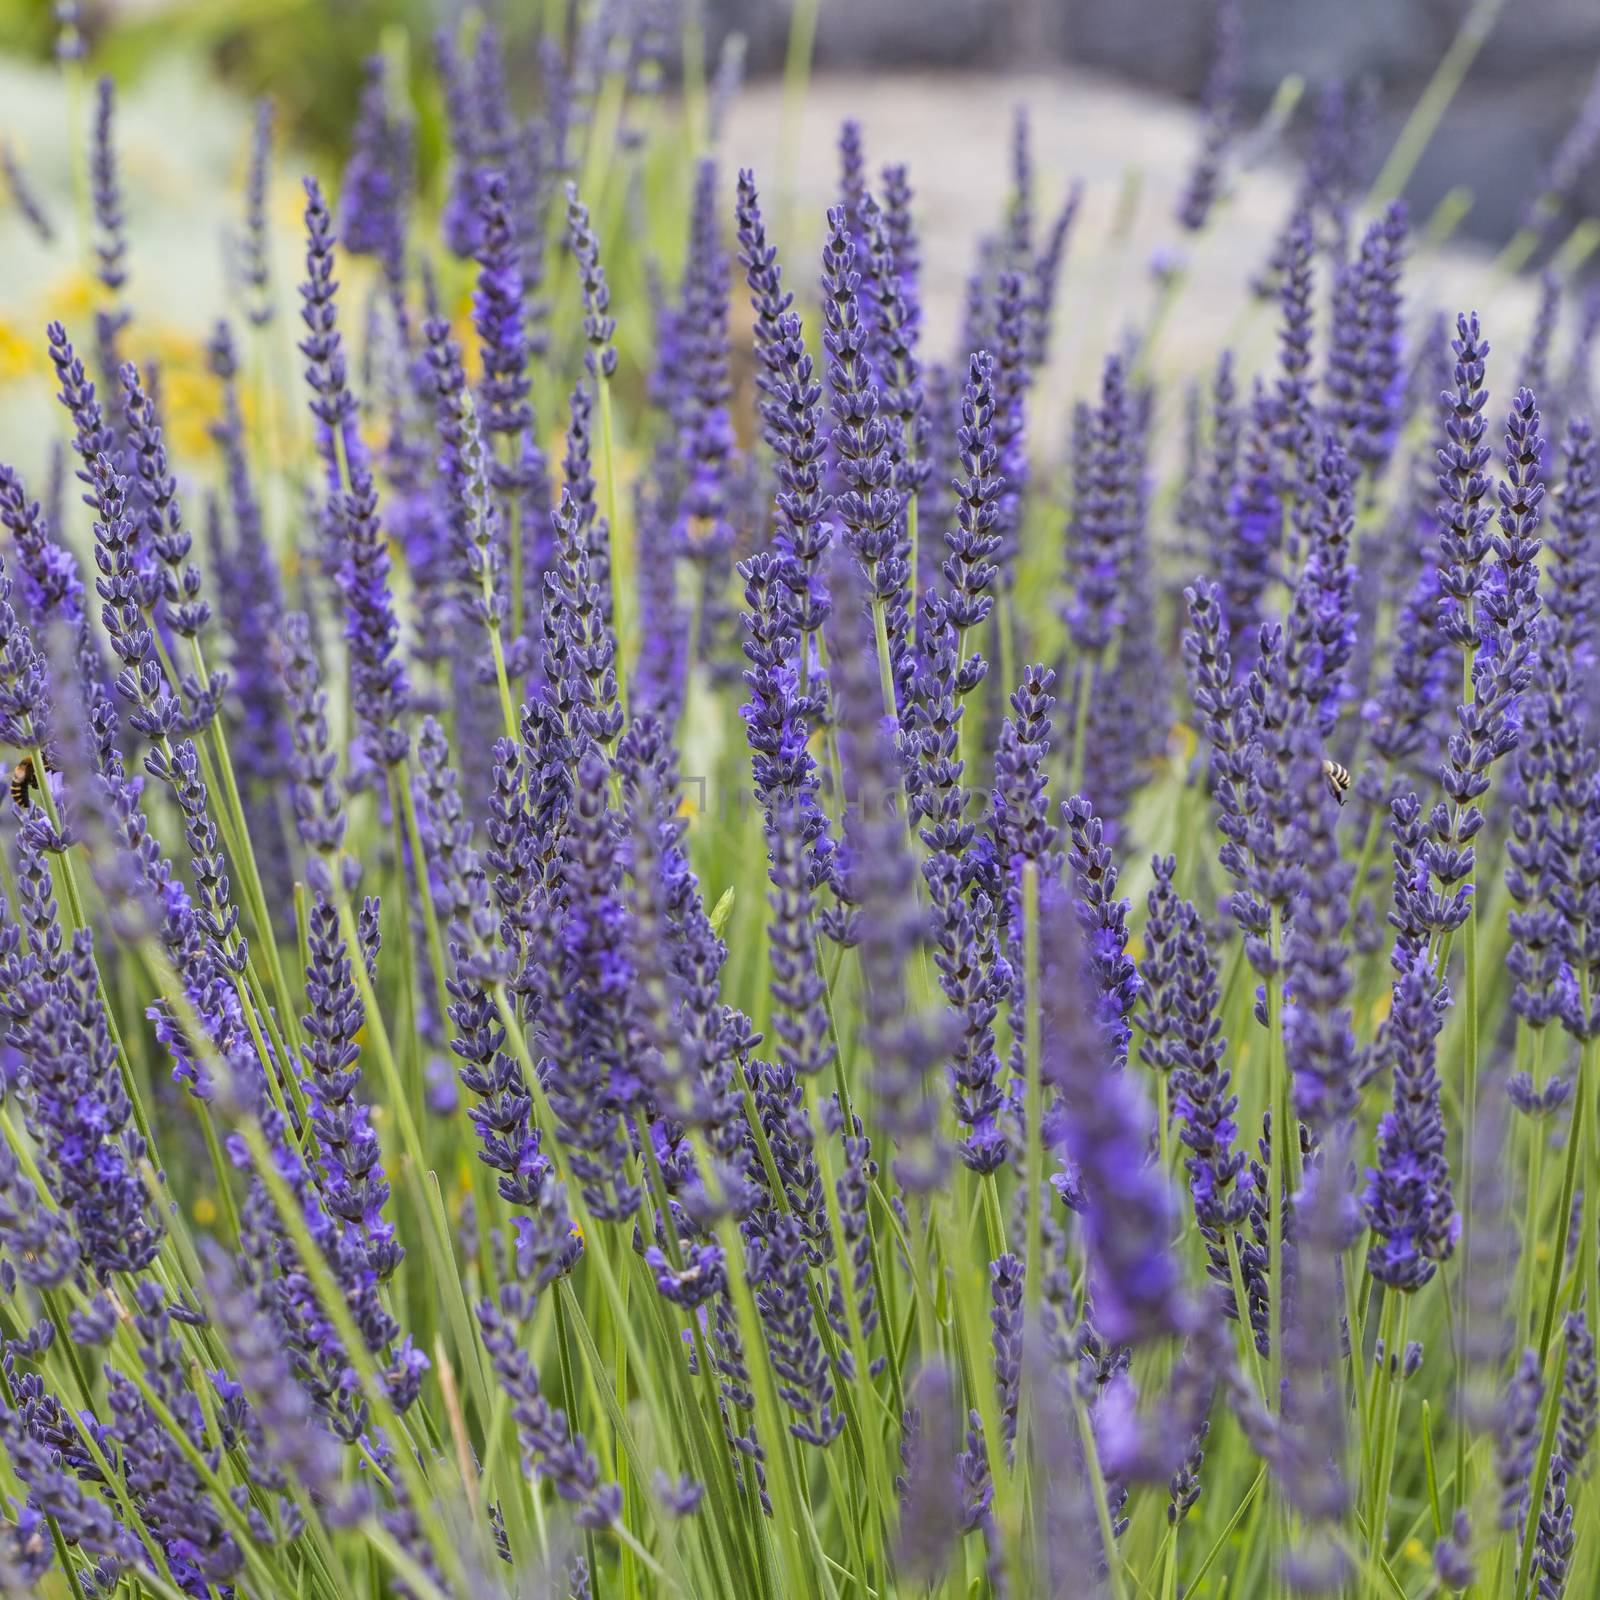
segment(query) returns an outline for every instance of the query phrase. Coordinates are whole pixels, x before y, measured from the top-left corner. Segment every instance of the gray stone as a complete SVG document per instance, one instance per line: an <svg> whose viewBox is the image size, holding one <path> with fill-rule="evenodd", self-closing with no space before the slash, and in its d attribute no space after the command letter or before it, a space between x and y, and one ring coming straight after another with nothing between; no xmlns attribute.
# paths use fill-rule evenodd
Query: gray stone
<svg viewBox="0 0 1600 1600"><path fill-rule="evenodd" d="M1055 62L1088 66L1193 100L1203 85L1211 52L1212 0L822 0L817 41L817 70L964 68L1038 70ZM1464 182L1476 195L1466 230L1483 238L1502 237L1517 226L1531 185L1575 118L1600 57L1600 5L1594 0L1508 0L1466 83L1417 170L1409 196L1417 213L1426 214L1447 190ZM1263 108L1285 75L1298 73L1311 83L1369 79L1378 89L1371 150L1386 151L1468 11L1470 0L1244 0L1244 91L1251 108ZM791 0L708 0L711 37L735 30L747 34L752 75L781 67L792 10ZM1579 210L1600 211L1600 171L1592 171L1581 189Z"/></svg>

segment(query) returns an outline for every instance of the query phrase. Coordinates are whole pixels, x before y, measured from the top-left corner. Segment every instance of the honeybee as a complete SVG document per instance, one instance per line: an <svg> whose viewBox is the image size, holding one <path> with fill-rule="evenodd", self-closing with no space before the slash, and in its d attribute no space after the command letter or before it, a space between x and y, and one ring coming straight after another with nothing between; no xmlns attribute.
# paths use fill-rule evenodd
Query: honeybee
<svg viewBox="0 0 1600 1600"><path fill-rule="evenodd" d="M1340 806L1344 804L1352 784L1351 775L1346 767L1328 758L1323 758L1321 765L1321 771L1330 793Z"/></svg>
<svg viewBox="0 0 1600 1600"><path fill-rule="evenodd" d="M40 785L40 779L36 771L32 755L24 755L12 769L9 786L10 796L15 806L23 811L29 809L32 790ZM44 759L44 765L47 772L60 770L47 754Z"/></svg>

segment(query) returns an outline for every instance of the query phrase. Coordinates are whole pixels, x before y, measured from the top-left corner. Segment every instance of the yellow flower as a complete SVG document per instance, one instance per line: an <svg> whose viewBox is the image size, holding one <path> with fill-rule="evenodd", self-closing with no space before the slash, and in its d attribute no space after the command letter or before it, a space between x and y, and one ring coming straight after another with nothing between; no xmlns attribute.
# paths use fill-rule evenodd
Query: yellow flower
<svg viewBox="0 0 1600 1600"><path fill-rule="evenodd" d="M45 289L43 297L44 320L59 320L69 324L81 318L95 307L97 296L97 284L81 266L73 266L68 268Z"/></svg>
<svg viewBox="0 0 1600 1600"><path fill-rule="evenodd" d="M160 363L162 409L169 455L186 461L209 456L215 447L208 428L219 412L218 383L199 362L158 356Z"/></svg>
<svg viewBox="0 0 1600 1600"><path fill-rule="evenodd" d="M279 229L298 237L304 227L305 195L300 185L271 181L269 185L268 213L277 219Z"/></svg>
<svg viewBox="0 0 1600 1600"><path fill-rule="evenodd" d="M0 383L17 381L42 368L44 360L36 340L26 337L17 329L8 323L0 321Z"/></svg>

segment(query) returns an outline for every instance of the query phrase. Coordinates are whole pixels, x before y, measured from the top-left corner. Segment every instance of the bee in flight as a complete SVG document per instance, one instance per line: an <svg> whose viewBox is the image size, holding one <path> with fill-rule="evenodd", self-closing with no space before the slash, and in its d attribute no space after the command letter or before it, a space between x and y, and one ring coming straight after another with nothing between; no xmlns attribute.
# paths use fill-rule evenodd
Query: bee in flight
<svg viewBox="0 0 1600 1600"><path fill-rule="evenodd" d="M1324 758L1321 763L1321 771L1330 793L1340 806L1344 804L1351 787L1352 781L1350 773L1346 767L1328 758Z"/></svg>
<svg viewBox="0 0 1600 1600"><path fill-rule="evenodd" d="M32 755L24 755L12 769L9 786L11 799L16 807L22 810L28 810L33 789L39 786L40 781ZM43 760L46 771L60 770L47 754Z"/></svg>

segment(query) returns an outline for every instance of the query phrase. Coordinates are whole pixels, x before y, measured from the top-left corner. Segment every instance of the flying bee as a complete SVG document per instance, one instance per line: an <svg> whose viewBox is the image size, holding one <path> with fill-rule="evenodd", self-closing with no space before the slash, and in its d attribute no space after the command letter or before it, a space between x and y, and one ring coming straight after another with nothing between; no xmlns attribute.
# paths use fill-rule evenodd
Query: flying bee
<svg viewBox="0 0 1600 1600"><path fill-rule="evenodd" d="M1352 784L1351 775L1346 767L1328 758L1324 758L1321 763L1321 771L1330 793L1340 806L1344 804Z"/></svg>
<svg viewBox="0 0 1600 1600"><path fill-rule="evenodd" d="M13 767L10 779L10 795L14 805L21 810L28 810L33 789L41 785L32 755L24 755ZM59 770L55 762L46 754L43 763L47 772Z"/></svg>

